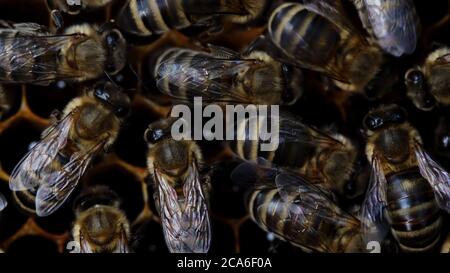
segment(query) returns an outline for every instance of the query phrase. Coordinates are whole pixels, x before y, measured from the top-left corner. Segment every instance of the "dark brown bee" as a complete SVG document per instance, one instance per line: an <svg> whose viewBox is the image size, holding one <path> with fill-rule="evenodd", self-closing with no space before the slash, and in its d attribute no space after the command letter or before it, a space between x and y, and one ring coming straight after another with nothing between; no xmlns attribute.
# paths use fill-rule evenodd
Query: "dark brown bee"
<svg viewBox="0 0 450 273"><path fill-rule="evenodd" d="M47 4L50 10L57 10L74 15L79 13L84 10L91 10L103 7L111 3L114 0L47 0Z"/></svg>
<svg viewBox="0 0 450 273"><path fill-rule="evenodd" d="M76 219L71 232L75 242L79 243L80 253L129 253L128 239L130 232L130 225L126 216L120 209L120 200L116 193L105 186L94 186L80 195L74 203L74 207Z"/></svg>
<svg viewBox="0 0 450 273"><path fill-rule="evenodd" d="M245 119L236 128L236 135L241 134L246 139L235 137L236 140L230 143L230 148L239 158L264 164L264 160L271 165L289 169L306 177L309 181L346 198L353 198L364 193L366 185L358 184L355 179L355 166L358 156L358 151L354 144L346 137L337 133L328 133L317 129L302 122L300 118L290 115L282 113L279 117L279 131L278 146L275 150L269 151L262 151L259 145L265 141L251 139L251 134L250 130L255 130L253 135L259 135L262 129L258 126L252 127L250 123L261 124L254 120ZM268 120L275 117L271 116Z"/></svg>
<svg viewBox="0 0 450 273"><path fill-rule="evenodd" d="M210 28L210 32L215 32L222 27L222 20L230 21L235 23L244 24L252 21L261 16L270 2L266 0L176 0L130 0L124 7L117 20L120 27L124 32L140 36L160 35L173 29L183 29L192 26L205 26Z"/></svg>
<svg viewBox="0 0 450 273"><path fill-rule="evenodd" d="M433 109L438 104L445 106L450 105L450 77L448 77L450 70L450 48L445 47L436 50L429 55L422 66L415 67L407 71L405 75L405 83L407 87L407 94L417 108L424 111L428 111Z"/></svg>
<svg viewBox="0 0 450 273"><path fill-rule="evenodd" d="M50 33L45 27L34 23L21 23L11 24L0 20L0 83L27 83L39 85L47 85L58 80L64 80L80 82L98 78L105 73L115 74L124 67L126 60L125 54L126 42L121 33L115 29L102 29L86 24L77 25L69 27L61 34Z"/></svg>
<svg viewBox="0 0 450 273"><path fill-rule="evenodd" d="M304 4L294 3L286 3L279 6L271 15L268 25L268 39L274 46L283 60L292 64L323 73L334 80L335 84L340 88L349 91L362 91L367 84L374 78L379 71L383 61L382 52L378 47L370 44L347 20L340 1L328 0L304 0Z"/></svg>
<svg viewBox="0 0 450 273"><path fill-rule="evenodd" d="M151 124L145 133L145 139L149 145L147 164L149 172L153 181L154 192L154 199L160 216L166 243L170 252L177 253L207 253L210 247L211 233L207 198L208 190L208 184L203 182L198 170L202 160L201 150L193 140L174 140L171 136L171 127L176 119L171 118L161 120Z"/></svg>
<svg viewBox="0 0 450 273"><path fill-rule="evenodd" d="M251 218L265 231L274 233L277 237L293 244L308 252L325 252L329 253L352 252L363 252L362 241L361 224L359 220L338 207L336 203L328 197L328 194L310 183L304 177L250 163L242 163L232 173L232 179L238 183L249 183L254 185L247 197L247 208Z"/></svg>
<svg viewBox="0 0 450 273"><path fill-rule="evenodd" d="M122 123L128 114L130 106L130 101L128 95L111 83L107 82L98 84L85 95L74 99L65 107L61 118L43 132L40 141L36 143L17 165L11 174L9 186L11 190L19 192L14 196L25 196L26 202L19 200L19 204L34 203L36 207L36 215L41 216L46 216L51 214L61 206L69 197L94 158L98 155L106 151L112 146L116 139Z"/></svg>
<svg viewBox="0 0 450 273"><path fill-rule="evenodd" d="M377 42L384 51L394 56L398 57L405 54L411 54L415 51L419 34L420 24L414 4L412 0L383 0L379 1L363 0L351 0L359 11L359 15L365 29L375 38Z"/></svg>
<svg viewBox="0 0 450 273"><path fill-rule="evenodd" d="M153 75L160 91L172 97L182 100L193 101L194 97L201 97L204 101L220 103L265 104L294 104L302 94L301 84L302 76L301 71L276 61L266 53L261 51L256 51L243 55L222 47L210 46L211 53L179 48L170 48L162 53L157 59Z"/></svg>
<svg viewBox="0 0 450 273"><path fill-rule="evenodd" d="M366 151L367 156L372 165L372 173L368 192L362 208L362 218L364 222L364 232L367 240L380 240L387 232L389 228L403 251L412 252L428 251L434 248L439 240L441 232L442 220L441 208L448 212L450 208L450 175L423 150L421 138L417 130L408 123L405 110L396 105L389 105L380 107L369 112L364 121L368 136Z"/></svg>

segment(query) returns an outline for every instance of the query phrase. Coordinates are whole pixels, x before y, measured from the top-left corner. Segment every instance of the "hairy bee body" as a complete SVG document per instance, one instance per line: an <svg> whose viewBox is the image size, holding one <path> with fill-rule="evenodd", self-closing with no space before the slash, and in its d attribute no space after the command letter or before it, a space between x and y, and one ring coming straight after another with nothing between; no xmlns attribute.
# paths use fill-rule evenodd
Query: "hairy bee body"
<svg viewBox="0 0 450 273"><path fill-rule="evenodd" d="M95 186L82 193L75 202L75 211L76 219L73 226L72 232L73 240L79 244L81 253L123 253L129 252L128 245L128 239L130 235L130 224L124 212L120 210L120 200L116 194L104 186Z"/></svg>
<svg viewBox="0 0 450 273"><path fill-rule="evenodd" d="M228 1L218 0L150 0L131 0L124 7L118 19L118 23L124 31L132 34L142 36L159 35L174 29L182 29L193 25L206 26L214 28L220 25L220 16L227 18L232 22L241 23L245 23L256 19L265 9L268 4L266 0L259 1L251 0L232 0Z"/></svg>
<svg viewBox="0 0 450 273"><path fill-rule="evenodd" d="M296 210L298 200L302 198L301 194L293 192L289 199L290 201L283 200L276 189L267 188L254 191L250 196L248 206L251 219L258 223L265 231L274 233L279 238L287 241L299 247L308 252L329 252L333 253L352 252L360 251L359 240L361 240L359 227L359 223L356 219L352 225L347 225L343 220L340 224L338 218L333 224L322 219L328 217L336 217L332 210L327 214L319 216L310 213L306 218L300 220L308 227L304 228L293 221L283 221L289 213ZM341 210L336 206L337 211ZM319 214L325 213L321 211Z"/></svg>
<svg viewBox="0 0 450 273"><path fill-rule="evenodd" d="M115 141L119 132L122 123L127 113L129 105L129 100L128 96L107 83L106 85L90 92L86 95L73 99L65 108L60 119L42 133L41 140L32 146L30 150L12 172L10 180L10 187L13 191L17 191L14 196L20 205L28 212L36 213L39 217L51 214L62 205L72 192L94 157L108 150Z"/></svg>
<svg viewBox="0 0 450 273"><path fill-rule="evenodd" d="M145 134L145 138L149 145L149 151L147 157L147 166L153 183L155 204L160 216L166 244L170 252L177 253L204 253L208 252L211 238L208 205L208 183L202 180L199 171L199 167L202 162L202 156L199 148L193 140L174 140L170 135L170 126L175 120L167 119L151 124Z"/></svg>
<svg viewBox="0 0 450 273"><path fill-rule="evenodd" d="M125 41L117 30L106 31L102 32L89 24L75 25L67 28L63 34L53 34L47 31L45 27L32 23L9 24L1 21L0 28L0 82L7 83L29 83L41 85L46 85L57 80L84 81L95 79L99 77L106 71L113 74L122 69L125 64Z"/></svg>
<svg viewBox="0 0 450 273"><path fill-rule="evenodd" d="M249 137L253 134L257 137L261 131L260 125L255 121L251 121L247 118L235 127L236 133L236 140L238 135L245 136L245 140L237 140L231 141L229 147L239 158L253 162L258 162L263 159L272 165L288 169L308 178L310 182L320 185L327 189L339 195L350 199L362 194L366 185L360 185L354 181L355 169L355 165L358 155L358 151L351 141L346 137L337 133L332 133L328 134L305 124L293 117L281 115L279 124L280 129L278 144L276 150L266 151L262 151L259 146L265 142L258 137L259 141ZM252 122L259 125L250 126Z"/></svg>
<svg viewBox="0 0 450 273"><path fill-rule="evenodd" d="M172 97L184 100L192 101L195 96L201 96L205 101L214 102L219 102L263 104L291 104L298 100L302 93L301 83L302 77L301 71L289 67L276 61L263 51L254 51L242 56L230 50L216 47L210 53L178 48L171 48L163 52L157 59L153 75L160 91Z"/></svg>
<svg viewBox="0 0 450 273"><path fill-rule="evenodd" d="M313 9L309 6L296 3L285 3L277 8L272 14L268 22L269 39L282 54L285 59L291 63L310 69L321 72L335 80L336 86L349 91L361 91L369 81L373 79L378 72L382 62L382 54L378 48L369 44L362 36L358 35L351 26L338 23L342 15L327 16L326 12L330 10L339 10L329 7L321 13L318 9Z"/></svg>
<svg viewBox="0 0 450 273"><path fill-rule="evenodd" d="M1 84L0 86L0 119L1 119L6 115L8 114L12 107L13 102L12 97L9 91L5 90L3 86Z"/></svg>
<svg viewBox="0 0 450 273"><path fill-rule="evenodd" d="M432 110L437 104L440 104L446 106L450 105L450 94L449 90L450 86L450 77L448 77L450 69L450 48L444 47L436 50L429 54L423 65L408 70L405 75L405 83L407 87L407 94L417 108L426 111Z"/></svg>
<svg viewBox="0 0 450 273"><path fill-rule="evenodd" d="M370 112L365 119L366 126L369 130L368 143L366 147L366 153L373 169L369 191L363 206L363 219L370 219L374 222L382 222L387 221L388 226L399 244L401 249L406 252L420 252L433 250L439 240L443 220L441 208L446 209L446 201L439 201L448 199L447 189L445 180L448 174L422 150L421 145L422 141L418 131L406 121L406 114L403 109L395 105L383 106ZM434 176L435 172L440 176Z"/></svg>
<svg viewBox="0 0 450 273"><path fill-rule="evenodd" d="M364 27L371 36L375 38L382 49L392 55L398 57L404 54L411 54L415 51L418 38L420 25L414 4L412 0L384 0L380 1L362 0L352 0L358 11Z"/></svg>

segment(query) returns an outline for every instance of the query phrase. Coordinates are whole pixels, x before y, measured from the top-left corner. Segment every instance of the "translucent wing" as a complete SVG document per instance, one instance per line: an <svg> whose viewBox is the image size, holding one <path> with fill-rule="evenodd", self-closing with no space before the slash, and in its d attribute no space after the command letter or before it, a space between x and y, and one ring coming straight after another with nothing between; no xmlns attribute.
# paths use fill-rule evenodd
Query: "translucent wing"
<svg viewBox="0 0 450 273"><path fill-rule="evenodd" d="M338 26L343 30L355 34L360 35L356 29L347 17L345 9L341 1L331 0L303 0L304 5L310 10L315 12L321 15L329 20Z"/></svg>
<svg viewBox="0 0 450 273"><path fill-rule="evenodd" d="M367 193L361 209L361 216L363 235L365 243L372 241L377 241L381 242L388 233L388 228L386 223L386 219L384 211L387 204L386 198L387 182L380 163L378 159L374 155L372 162L372 170Z"/></svg>
<svg viewBox="0 0 450 273"><path fill-rule="evenodd" d="M128 253L130 252L128 244L128 240L126 232L124 227L122 225L121 230L121 232L119 241L117 243L116 249L112 252L115 253Z"/></svg>
<svg viewBox="0 0 450 273"><path fill-rule="evenodd" d="M0 29L0 43L3 45L0 48L0 70L1 74L0 81L4 83L15 83L20 82L47 85L56 79L68 79L78 77L82 74L76 76L73 71L65 70L61 67L57 65L60 51L69 44L76 43L78 39L82 39L82 35L56 35L45 32L44 28L34 24L15 24L12 28Z"/></svg>
<svg viewBox="0 0 450 273"><path fill-rule="evenodd" d="M298 244L300 242L304 247L311 248L312 251L327 252L337 252L332 246L332 238L328 236L329 228L337 231L344 228L359 230L360 224L356 218L340 209L334 201L328 198L323 191L307 182L305 179L293 174L283 172L277 176L275 181L279 192L285 202L290 206L287 217L283 221L286 226L287 222L293 227L295 227L298 234L305 234L296 236ZM311 239L314 243L310 243Z"/></svg>
<svg viewBox="0 0 450 273"><path fill-rule="evenodd" d="M47 181L48 171L51 167L52 162L56 159L60 151L66 144L69 132L73 123L74 115L78 112L74 110L47 130L48 133L29 151L17 165L12 172L10 177L9 184L10 189L14 191L21 191L35 188L43 181Z"/></svg>
<svg viewBox="0 0 450 273"><path fill-rule="evenodd" d="M205 253L208 251L210 242L210 227L208 210L206 201L201 187L197 169L194 164L189 167L189 174L185 182L183 189L185 197L185 209L183 210L178 200L176 191L171 187L166 179L156 170L154 174L158 185L158 190L160 213L162 224L167 246L172 253Z"/></svg>
<svg viewBox="0 0 450 273"><path fill-rule="evenodd" d="M411 0L394 0L368 1L364 0L362 3L368 18L367 19L367 26L376 37L380 46L387 52L392 55L398 57L404 54L410 54L414 52L416 48L416 44L418 37L417 23L418 21L414 4Z"/></svg>
<svg viewBox="0 0 450 273"><path fill-rule="evenodd" d="M251 66L256 64L256 60L229 59L228 56L222 59L206 54L199 54L196 56L203 56L194 59L190 56L185 58L177 56L168 58L159 64L157 75L157 85L160 91L168 95L181 100L192 99L197 96L201 96L206 101L218 101L241 102L248 103L250 98L237 92L233 86L233 79L237 74L248 70Z"/></svg>
<svg viewBox="0 0 450 273"><path fill-rule="evenodd" d="M39 216L48 216L58 209L69 197L78 184L81 177L82 177L93 158L102 150L107 140L102 140L85 153L75 153L71 156L70 161L63 166L60 170L50 173L46 178L47 182L40 185L36 195L36 214Z"/></svg>
<svg viewBox="0 0 450 273"><path fill-rule="evenodd" d="M8 203L6 198L1 192L0 195L0 211L1 211L6 207Z"/></svg>
<svg viewBox="0 0 450 273"><path fill-rule="evenodd" d="M431 158L424 150L419 144L416 144L415 152L416 156L418 162L421 175L429 182L432 187L434 191L437 202L440 207L450 213L450 174L438 163Z"/></svg>
<svg viewBox="0 0 450 273"><path fill-rule="evenodd" d="M80 243L79 241L80 253L93 253L93 251L88 241L86 240L84 235L80 229L79 233Z"/></svg>

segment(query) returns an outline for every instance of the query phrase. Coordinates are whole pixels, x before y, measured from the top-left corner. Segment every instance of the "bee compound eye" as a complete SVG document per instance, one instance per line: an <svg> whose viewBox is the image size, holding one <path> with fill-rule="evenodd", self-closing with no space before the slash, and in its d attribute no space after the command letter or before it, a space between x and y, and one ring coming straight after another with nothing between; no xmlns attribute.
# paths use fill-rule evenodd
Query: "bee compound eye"
<svg viewBox="0 0 450 273"><path fill-rule="evenodd" d="M407 72L406 76L406 80L411 83L415 84L419 84L423 83L424 79L424 75L423 74L420 70L415 69Z"/></svg>

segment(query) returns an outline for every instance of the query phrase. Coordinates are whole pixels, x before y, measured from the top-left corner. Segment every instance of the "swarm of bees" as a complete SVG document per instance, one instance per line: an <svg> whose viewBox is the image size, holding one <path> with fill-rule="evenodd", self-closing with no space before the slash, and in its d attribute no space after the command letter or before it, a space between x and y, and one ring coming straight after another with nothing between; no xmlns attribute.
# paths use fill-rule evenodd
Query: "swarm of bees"
<svg viewBox="0 0 450 273"><path fill-rule="evenodd" d="M171 252L176 253L239 252L251 251L284 252L449 252L450 174L450 128L448 107L450 103L450 41L440 36L450 25L450 1L438 1L449 9L437 18L435 9L421 11L421 1L405 0L176 0L79 0L33 0L37 12L49 15L43 21L25 10L0 14L0 246L6 252L33 250L85 253ZM243 139L210 141L174 138L172 128L175 123L189 123L182 118L169 116L174 105L192 106L196 97L221 109L229 105L279 105L279 143L274 151L260 151L260 141L249 137L250 117L233 127L234 134L248 136ZM0 4L15 9L14 5L5 0ZM259 123L251 133L259 134Z"/></svg>

